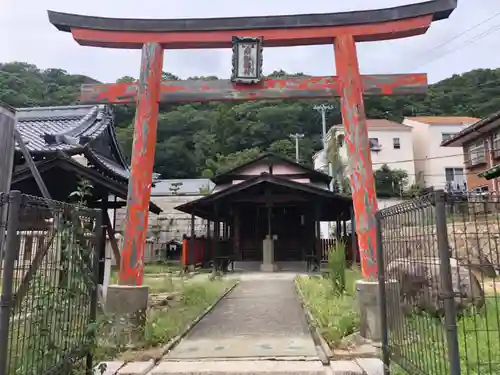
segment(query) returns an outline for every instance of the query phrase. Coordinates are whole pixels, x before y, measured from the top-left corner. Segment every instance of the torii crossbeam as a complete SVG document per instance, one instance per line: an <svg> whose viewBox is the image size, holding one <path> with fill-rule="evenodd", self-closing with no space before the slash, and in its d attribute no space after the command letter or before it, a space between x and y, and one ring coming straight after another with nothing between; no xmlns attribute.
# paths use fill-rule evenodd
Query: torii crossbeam
<svg viewBox="0 0 500 375"><path fill-rule="evenodd" d="M363 95L383 95L421 93L426 87L426 77L422 74L375 76L360 76L355 43L400 38L423 34L433 21L446 19L456 7L458 0L435 0L420 3L384 9L338 13L235 18L191 19L115 19L67 14L49 11L49 21L60 30L72 33L74 39L82 45L112 48L142 49L140 77L138 83L128 84L100 85L83 86L82 99L92 102L127 103L135 101L137 105L134 127L134 137L125 229L125 238L120 267L120 284L141 285L143 278L143 261L148 219L148 212L155 148L159 101L180 102L223 100L245 100L299 98L324 98L340 95L346 143L349 151L350 177L357 232L364 276L368 278L377 275L375 217L377 208L374 178L365 115ZM227 81L161 81L164 49L232 48L234 36L258 38L264 47L333 44L338 77L306 77L282 79L267 79L259 83L239 84Z"/></svg>

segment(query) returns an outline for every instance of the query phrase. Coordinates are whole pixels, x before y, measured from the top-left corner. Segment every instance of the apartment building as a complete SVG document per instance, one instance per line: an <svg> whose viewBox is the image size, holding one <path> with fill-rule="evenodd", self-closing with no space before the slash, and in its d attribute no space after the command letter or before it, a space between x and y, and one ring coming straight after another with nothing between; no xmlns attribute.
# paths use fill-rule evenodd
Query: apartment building
<svg viewBox="0 0 500 375"><path fill-rule="evenodd" d="M386 163L391 169L400 169L406 171L408 175L409 185L413 184L415 180L415 173L414 156L412 136L412 127L410 126L384 119L367 119L368 136L370 143L372 162L374 171L378 169ZM340 147L339 153L346 166L348 165L348 152L344 140L344 128L342 124L332 126L326 135L328 141L333 133L336 136ZM321 150L313 156L314 166L315 169L327 172L327 163L325 150Z"/></svg>
<svg viewBox="0 0 500 375"><path fill-rule="evenodd" d="M464 166L468 188L470 192L481 193L494 191L499 192L500 180L498 176L500 176L500 111L472 124L448 139L443 140L442 144L443 148L447 148L462 149L465 156Z"/></svg>
<svg viewBox="0 0 500 375"><path fill-rule="evenodd" d="M455 146L443 147L441 143L454 137L470 125L478 121L480 119L469 117L447 116L419 116L417 117L408 117L404 119L403 124L413 128L412 134L413 138L413 149L415 164L416 181L419 185L427 187L433 187L436 189L444 189L448 191L467 191L467 181L464 166L464 152L461 146Z"/></svg>

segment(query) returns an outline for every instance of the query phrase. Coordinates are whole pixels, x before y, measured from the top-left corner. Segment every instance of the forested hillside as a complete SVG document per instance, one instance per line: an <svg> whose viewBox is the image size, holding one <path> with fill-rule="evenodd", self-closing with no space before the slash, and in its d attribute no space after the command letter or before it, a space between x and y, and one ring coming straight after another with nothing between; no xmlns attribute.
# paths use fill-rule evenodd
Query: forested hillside
<svg viewBox="0 0 500 375"><path fill-rule="evenodd" d="M162 178L179 178L201 176L219 172L239 162L244 161L265 150L281 153L293 158L295 154L294 144L289 138L289 134L299 132L305 134L300 144L300 153L304 163L311 164L311 155L321 147L321 117L313 108L314 104L325 102L303 101L293 101L271 102L261 101L238 103L199 103L162 106L159 121L155 171L162 174ZM480 69L452 77L431 86L427 95L418 97L372 97L366 99L367 117L372 118L387 118L400 121L404 115L450 115L485 116L500 109L500 70ZM0 64L0 100L17 107L77 104L80 84L96 82L93 78L80 75L72 75L60 69L41 70L27 63L15 62ZM132 139L133 105L115 107L119 137L127 156L130 152ZM329 125L341 122L338 102L330 101L338 108L328 113ZM178 79L170 73L164 73L165 79ZM287 72L273 72L273 76L285 76ZM119 80L134 80L130 76ZM208 80L216 77L203 77Z"/></svg>

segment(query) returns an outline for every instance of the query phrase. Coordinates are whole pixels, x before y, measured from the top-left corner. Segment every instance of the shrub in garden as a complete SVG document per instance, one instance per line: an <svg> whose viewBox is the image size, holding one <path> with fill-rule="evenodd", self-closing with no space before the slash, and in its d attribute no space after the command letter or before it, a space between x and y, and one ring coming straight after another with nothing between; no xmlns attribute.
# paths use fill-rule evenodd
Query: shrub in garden
<svg viewBox="0 0 500 375"><path fill-rule="evenodd" d="M328 254L328 277L332 283L335 293L341 294L345 292L346 288L346 255L345 257L346 246L344 242L338 239L337 239L334 245L329 249Z"/></svg>

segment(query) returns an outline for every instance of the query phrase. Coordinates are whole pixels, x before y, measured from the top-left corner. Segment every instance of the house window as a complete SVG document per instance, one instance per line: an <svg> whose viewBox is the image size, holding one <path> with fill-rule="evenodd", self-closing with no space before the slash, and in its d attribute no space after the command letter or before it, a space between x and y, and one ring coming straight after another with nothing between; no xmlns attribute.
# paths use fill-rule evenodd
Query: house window
<svg viewBox="0 0 500 375"><path fill-rule="evenodd" d="M400 143L400 138L393 138L393 148L395 149L399 149L401 148Z"/></svg>
<svg viewBox="0 0 500 375"><path fill-rule="evenodd" d="M442 140L443 142L448 140L452 138L455 134L456 133L442 133Z"/></svg>
<svg viewBox="0 0 500 375"><path fill-rule="evenodd" d="M369 138L370 148L372 150L380 150L379 138Z"/></svg>
<svg viewBox="0 0 500 375"><path fill-rule="evenodd" d="M493 144L492 149L493 153L493 157L497 158L500 157L500 132L498 132L494 135L493 140Z"/></svg>
<svg viewBox="0 0 500 375"><path fill-rule="evenodd" d="M447 191L457 192L466 191L466 183L463 168L445 168L446 186Z"/></svg>
<svg viewBox="0 0 500 375"><path fill-rule="evenodd" d="M480 140L473 143L468 147L468 156L470 165L476 165L485 162L485 151L484 140Z"/></svg>

